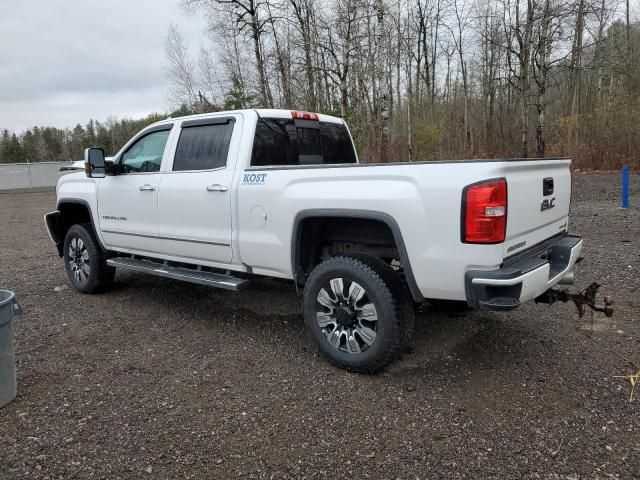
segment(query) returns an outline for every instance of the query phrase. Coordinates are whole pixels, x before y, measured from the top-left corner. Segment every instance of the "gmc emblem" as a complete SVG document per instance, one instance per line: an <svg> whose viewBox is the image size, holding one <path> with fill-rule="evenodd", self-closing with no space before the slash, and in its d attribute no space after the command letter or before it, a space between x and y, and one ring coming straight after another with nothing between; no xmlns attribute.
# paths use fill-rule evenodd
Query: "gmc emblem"
<svg viewBox="0 0 640 480"><path fill-rule="evenodd" d="M542 200L540 210L543 211L550 209L555 207L555 197L554 197L550 199L546 199Z"/></svg>

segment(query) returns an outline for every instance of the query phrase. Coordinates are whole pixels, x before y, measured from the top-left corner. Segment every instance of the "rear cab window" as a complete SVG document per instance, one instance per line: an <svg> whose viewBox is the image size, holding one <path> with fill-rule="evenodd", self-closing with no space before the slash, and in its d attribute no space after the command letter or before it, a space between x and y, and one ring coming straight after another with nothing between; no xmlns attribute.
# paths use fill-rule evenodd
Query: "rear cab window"
<svg viewBox="0 0 640 480"><path fill-rule="evenodd" d="M259 118L257 122L251 160L252 167L276 166L319 165L358 163L349 132L344 124L319 121L281 118Z"/></svg>

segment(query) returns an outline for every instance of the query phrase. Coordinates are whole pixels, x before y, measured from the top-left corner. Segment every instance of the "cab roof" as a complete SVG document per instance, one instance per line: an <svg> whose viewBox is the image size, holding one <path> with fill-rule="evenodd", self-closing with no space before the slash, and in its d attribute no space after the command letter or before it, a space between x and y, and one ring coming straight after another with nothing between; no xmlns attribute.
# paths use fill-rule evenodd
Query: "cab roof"
<svg viewBox="0 0 640 480"><path fill-rule="evenodd" d="M298 110L278 109L241 109L239 110L232 110L191 115L176 117L170 117L150 125L161 125L165 123L171 123L177 120L181 121L194 119L198 119L229 114L247 114L252 115L256 114L261 118L284 118L289 119L293 118L292 113ZM344 124L344 121L342 118L324 114L318 113L319 121L323 122Z"/></svg>

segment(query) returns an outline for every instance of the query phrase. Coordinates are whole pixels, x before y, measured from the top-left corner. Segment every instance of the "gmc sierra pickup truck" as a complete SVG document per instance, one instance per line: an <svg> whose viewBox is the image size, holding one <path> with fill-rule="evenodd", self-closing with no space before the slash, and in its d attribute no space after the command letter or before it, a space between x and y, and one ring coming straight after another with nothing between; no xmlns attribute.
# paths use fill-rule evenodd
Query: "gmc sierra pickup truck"
<svg viewBox="0 0 640 480"><path fill-rule="evenodd" d="M382 368L408 347L412 336L415 304L436 299L462 301L478 309L509 310L535 298L562 299L550 294L554 285L573 282L573 268L581 253L582 238L567 232L571 189L570 160L565 158L360 164L347 126L342 119L315 113L281 110L241 110L167 119L143 129L108 162L101 148L88 148L85 153L85 171L62 176L57 186L57 209L44 217L49 233L65 265L70 282L79 292L92 293L109 288L117 267L235 291L245 288L256 275L290 279L303 298L304 321L319 350L334 364L353 371L372 372Z"/></svg>

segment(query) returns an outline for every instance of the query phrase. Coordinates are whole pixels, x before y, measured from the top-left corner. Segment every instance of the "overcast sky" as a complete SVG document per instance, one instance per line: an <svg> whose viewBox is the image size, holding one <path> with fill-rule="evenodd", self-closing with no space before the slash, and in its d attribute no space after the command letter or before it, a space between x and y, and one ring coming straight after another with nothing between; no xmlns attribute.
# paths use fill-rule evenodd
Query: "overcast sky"
<svg viewBox="0 0 640 480"><path fill-rule="evenodd" d="M140 117L152 112L167 111L164 42L170 23L177 24L192 51L197 51L205 37L203 16L189 16L180 9L177 0L0 0L0 129L5 128L18 132L35 125L52 125L58 127L71 127L78 123L84 124L91 118L104 121L109 115L121 117Z"/></svg>

